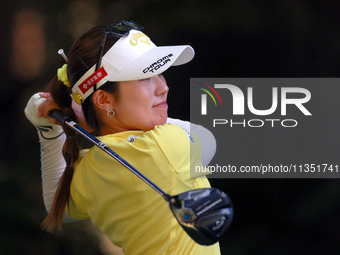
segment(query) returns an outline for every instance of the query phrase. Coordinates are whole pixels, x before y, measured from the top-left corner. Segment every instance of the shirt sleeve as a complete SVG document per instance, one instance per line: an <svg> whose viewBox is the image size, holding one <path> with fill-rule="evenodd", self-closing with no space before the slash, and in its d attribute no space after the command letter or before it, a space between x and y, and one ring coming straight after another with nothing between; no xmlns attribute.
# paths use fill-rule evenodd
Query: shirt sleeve
<svg viewBox="0 0 340 255"><path fill-rule="evenodd" d="M163 153L174 172L185 182L192 186L194 183L194 179L208 174L210 172L196 171L197 167L201 168L202 165L201 160L201 146L199 141L196 135L177 125L168 124L166 125L157 126L151 133L154 139L157 143L160 149Z"/></svg>
<svg viewBox="0 0 340 255"><path fill-rule="evenodd" d="M194 124L187 121L183 121L178 119L167 118L167 123L169 123L177 125L195 134L197 137L201 145L201 159L203 166L207 166L210 163L214 156L216 152L216 140L213 134L207 129L200 125Z"/></svg>

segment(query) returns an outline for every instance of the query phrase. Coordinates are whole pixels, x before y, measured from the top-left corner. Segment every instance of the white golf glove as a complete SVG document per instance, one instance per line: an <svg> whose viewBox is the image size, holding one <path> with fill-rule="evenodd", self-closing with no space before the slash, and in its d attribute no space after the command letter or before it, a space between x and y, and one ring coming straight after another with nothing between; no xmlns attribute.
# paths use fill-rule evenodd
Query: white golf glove
<svg viewBox="0 0 340 255"><path fill-rule="evenodd" d="M36 93L30 98L24 111L27 118L37 129L39 134L41 138L43 138L47 140L52 139L54 139L58 137L63 133L63 129L62 126L52 123L49 122L49 118L39 117L37 117L38 113L38 106L47 99L40 97L39 93Z"/></svg>

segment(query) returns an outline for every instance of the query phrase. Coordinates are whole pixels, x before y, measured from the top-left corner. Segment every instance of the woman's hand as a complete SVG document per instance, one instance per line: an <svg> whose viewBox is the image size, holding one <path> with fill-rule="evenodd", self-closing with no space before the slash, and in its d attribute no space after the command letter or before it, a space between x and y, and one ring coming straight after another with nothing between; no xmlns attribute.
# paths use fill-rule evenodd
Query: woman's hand
<svg viewBox="0 0 340 255"><path fill-rule="evenodd" d="M52 109L60 109L58 105L56 104L51 96L51 94L47 92L40 92L39 95L40 97L46 99L39 105L38 109L38 113L37 117L41 117L48 118L50 123L51 123L62 125L58 121L53 118L49 118L49 113ZM92 130L87 124L81 106L77 104L72 100L72 108L76 116L76 120L75 121L83 128L89 132L93 131Z"/></svg>
<svg viewBox="0 0 340 255"><path fill-rule="evenodd" d="M39 95L41 98L45 98L47 100L45 100L40 104L38 108L38 112L37 117L41 117L48 118L49 116L49 112L53 109L60 109L51 96L51 94L46 92L40 92ZM60 124L58 121L53 118L49 118L49 122L52 123L56 124Z"/></svg>
<svg viewBox="0 0 340 255"><path fill-rule="evenodd" d="M49 93L42 93L42 97L39 93L35 93L30 99L27 104L25 108L25 114L27 118L38 130L42 138L48 139L52 139L60 136L63 131L62 125L56 125L60 123L55 120L49 117L49 111L53 109L58 109L58 107L53 101L50 97Z"/></svg>

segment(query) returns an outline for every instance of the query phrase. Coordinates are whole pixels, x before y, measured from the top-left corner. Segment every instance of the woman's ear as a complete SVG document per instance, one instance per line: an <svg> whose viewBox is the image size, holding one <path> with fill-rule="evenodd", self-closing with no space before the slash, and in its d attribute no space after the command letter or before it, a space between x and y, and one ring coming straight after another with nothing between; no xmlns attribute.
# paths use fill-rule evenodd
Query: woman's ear
<svg viewBox="0 0 340 255"><path fill-rule="evenodd" d="M113 95L104 91L99 89L93 95L92 99L94 104L98 109L102 110L107 111L108 108L112 108L113 103L114 99Z"/></svg>

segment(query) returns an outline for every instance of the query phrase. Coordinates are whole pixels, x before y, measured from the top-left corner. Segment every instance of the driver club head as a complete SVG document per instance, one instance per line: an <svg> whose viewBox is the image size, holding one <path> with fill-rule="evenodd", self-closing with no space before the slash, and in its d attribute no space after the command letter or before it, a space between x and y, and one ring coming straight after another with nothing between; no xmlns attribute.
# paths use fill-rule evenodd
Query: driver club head
<svg viewBox="0 0 340 255"><path fill-rule="evenodd" d="M233 217L233 207L230 199L227 194L220 190L215 188L201 188L203 189L198 189L187 191L172 197L174 199L169 204L171 210L179 223L192 239L197 243L203 245L211 245L219 241L221 237L230 227Z"/></svg>

